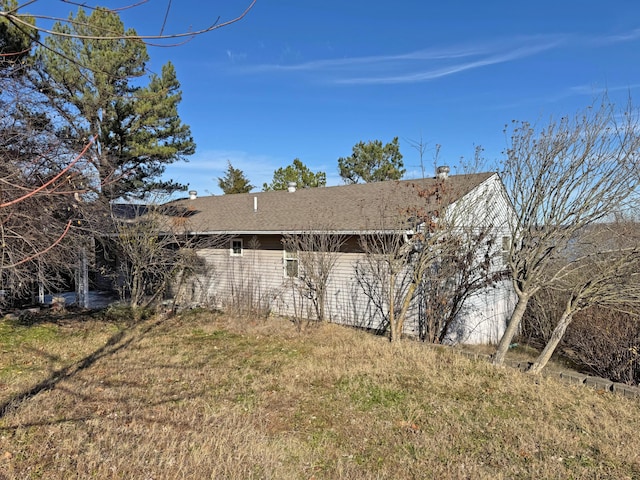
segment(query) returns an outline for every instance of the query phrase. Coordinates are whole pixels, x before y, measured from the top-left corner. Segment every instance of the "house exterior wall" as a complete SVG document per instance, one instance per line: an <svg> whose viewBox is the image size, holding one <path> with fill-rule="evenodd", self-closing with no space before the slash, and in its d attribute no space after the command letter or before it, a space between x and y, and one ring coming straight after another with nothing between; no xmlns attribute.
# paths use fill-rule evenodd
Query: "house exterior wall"
<svg viewBox="0 0 640 480"><path fill-rule="evenodd" d="M228 243L218 247L199 249L198 254L204 261L206 268L192 283L189 293L190 301L222 308L239 307L244 311L258 311L300 318L315 318L313 303L295 288L300 279L288 277L281 235L242 235L230 238ZM384 301L384 295L366 295L356 276L356 266L366 258L358 247L358 236L351 236L335 256L336 262L330 274L326 295L325 316L329 321L374 330L386 328L384 314L387 305L377 306L376 302ZM501 336L515 304L515 298L510 280L502 280L473 294L465 303L456 327L446 340L452 343L496 343ZM503 269L500 258L501 238L509 235L510 206L499 178L495 174L461 200L452 205L447 212L462 228L479 228L490 224L498 240L494 244L497 260L492 269ZM419 336L419 302L413 301L404 328L405 334ZM232 249L234 240L241 241L242 251L239 255Z"/></svg>
<svg viewBox="0 0 640 480"><path fill-rule="evenodd" d="M228 248L203 249L197 253L207 262L208 273L206 278L199 277L191 298L202 304L225 309L236 306L244 310L269 312L278 315L302 318L315 318L314 304L298 292L295 284L301 280L285 277L283 249L245 249L241 257L231 257ZM326 299L326 317L328 321L373 330L385 329L386 325L382 311L377 307L374 299L366 295L356 279L354 266L365 257L363 253L337 253L336 263L329 278ZM510 281L504 280L473 294L466 302L458 325L446 340L451 343L494 343L499 340L515 303ZM419 337L418 303L413 301L404 329L406 335Z"/></svg>
<svg viewBox="0 0 640 480"><path fill-rule="evenodd" d="M515 306L515 294L510 280L506 279L499 282L494 285L480 290L466 300L462 315L465 321L460 322L459 326L447 339L448 343L488 344L494 344L498 343L506 327L508 321Z"/></svg>
<svg viewBox="0 0 640 480"><path fill-rule="evenodd" d="M510 242L511 223L514 214L513 209L503 185L498 175L494 175L450 207L450 213L461 218L459 223L468 228L477 228L481 226L490 226L495 239L492 271L503 271L506 267L503 257L503 240ZM516 303L516 296L510 279L506 278L475 293L465 302L462 314L466 319L454 334L449 336L448 341L455 343L497 343L502 335Z"/></svg>

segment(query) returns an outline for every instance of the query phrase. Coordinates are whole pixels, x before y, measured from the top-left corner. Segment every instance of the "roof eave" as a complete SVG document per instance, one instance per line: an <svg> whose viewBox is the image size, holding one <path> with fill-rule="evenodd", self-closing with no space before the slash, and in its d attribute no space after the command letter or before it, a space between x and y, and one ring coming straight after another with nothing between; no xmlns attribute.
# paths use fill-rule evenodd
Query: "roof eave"
<svg viewBox="0 0 640 480"><path fill-rule="evenodd" d="M311 230L308 229L304 230L246 230L212 231L193 231L187 232L191 235L233 235L237 236L242 235L292 235L315 234L324 234L329 233L339 235L361 235L384 234L402 234L410 231L406 229L390 229L380 230L376 229L362 230Z"/></svg>

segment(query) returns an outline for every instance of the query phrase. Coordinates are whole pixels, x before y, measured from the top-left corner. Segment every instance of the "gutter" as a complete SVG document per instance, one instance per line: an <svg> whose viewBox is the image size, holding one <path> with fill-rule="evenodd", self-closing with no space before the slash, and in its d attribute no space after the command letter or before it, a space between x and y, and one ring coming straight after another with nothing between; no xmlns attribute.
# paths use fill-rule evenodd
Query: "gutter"
<svg viewBox="0 0 640 480"><path fill-rule="evenodd" d="M293 235L316 234L326 234L359 235L386 234L413 234L413 230L397 229L391 230L283 230L267 231L263 230L259 231L244 231L240 230L236 231L191 231L187 234L194 235L283 235L288 234Z"/></svg>

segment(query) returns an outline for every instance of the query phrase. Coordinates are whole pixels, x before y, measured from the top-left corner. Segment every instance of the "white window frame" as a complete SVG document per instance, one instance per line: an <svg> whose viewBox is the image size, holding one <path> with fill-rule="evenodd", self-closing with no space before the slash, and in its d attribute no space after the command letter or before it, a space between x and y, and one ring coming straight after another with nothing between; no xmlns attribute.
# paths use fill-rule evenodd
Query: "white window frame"
<svg viewBox="0 0 640 480"><path fill-rule="evenodd" d="M290 251L285 248L283 251L283 274L284 278L291 278L289 279L299 278L299 262L298 251ZM289 275L289 267L290 263L295 263L295 275Z"/></svg>
<svg viewBox="0 0 640 480"><path fill-rule="evenodd" d="M243 256L243 250L244 252L243 243L243 239L240 238L230 239L230 256L235 257L239 257ZM236 252L237 248L236 244L239 244L239 253Z"/></svg>
<svg viewBox="0 0 640 480"><path fill-rule="evenodd" d="M511 247L512 237L508 235L503 235L501 241L501 254L503 265L507 266L509 263L510 251Z"/></svg>

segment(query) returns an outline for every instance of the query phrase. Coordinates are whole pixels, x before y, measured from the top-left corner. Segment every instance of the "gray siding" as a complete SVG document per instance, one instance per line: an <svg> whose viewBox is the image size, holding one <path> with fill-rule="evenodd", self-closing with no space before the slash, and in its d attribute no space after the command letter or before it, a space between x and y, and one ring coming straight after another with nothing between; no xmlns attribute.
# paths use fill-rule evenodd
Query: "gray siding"
<svg viewBox="0 0 640 480"><path fill-rule="evenodd" d="M206 271L193 281L189 293L192 301L216 307L227 308L237 302L252 303L257 308L279 315L314 318L313 306L310 300L299 293L295 285L300 280L286 277L283 245L279 235L233 237L242 240L243 250L240 256L233 255L229 243L222 247L201 249L197 254L206 262ZM363 291L356 278L355 265L364 258L358 251L357 237L353 236L343 247L344 252L339 252L327 286L326 316L329 321L378 330L383 324L383 316L372 300ZM493 343L499 340L515 303L511 282L505 280L476 294L466 302L457 328L448 340L453 343ZM465 228L482 225L491 225L497 234L496 250L501 248L501 237L509 234L510 206L499 178L494 175L481 184L464 198L452 205L447 214L461 217L455 222ZM405 334L418 335L418 305L414 301L405 326ZM503 268L499 261L495 268Z"/></svg>

